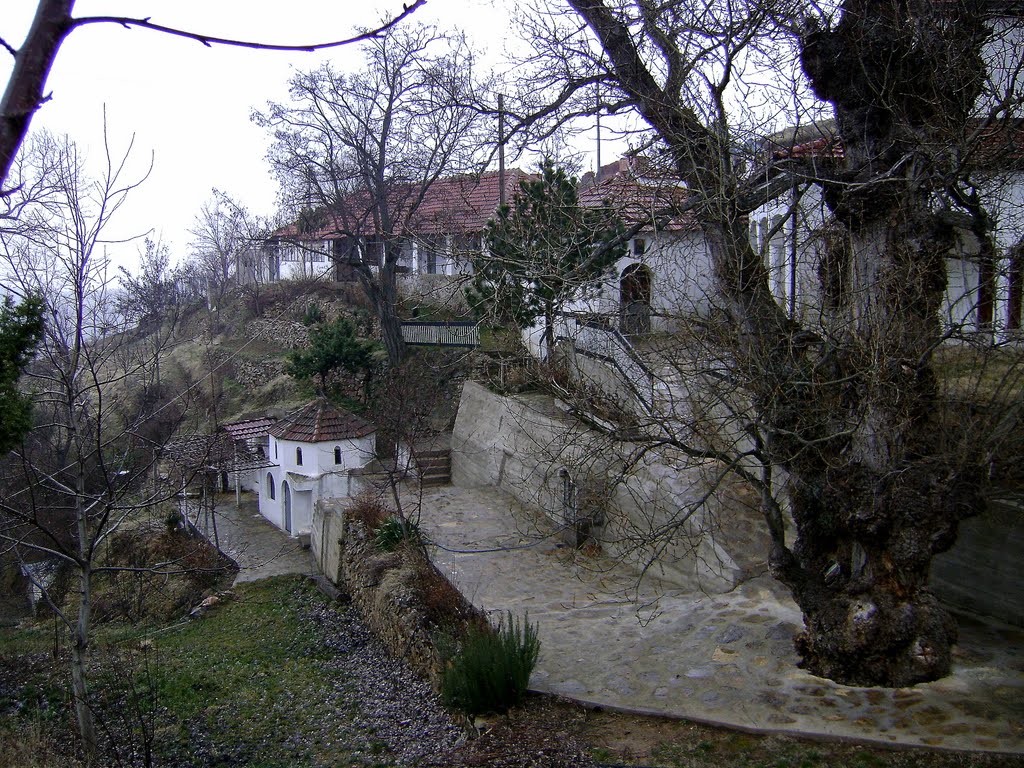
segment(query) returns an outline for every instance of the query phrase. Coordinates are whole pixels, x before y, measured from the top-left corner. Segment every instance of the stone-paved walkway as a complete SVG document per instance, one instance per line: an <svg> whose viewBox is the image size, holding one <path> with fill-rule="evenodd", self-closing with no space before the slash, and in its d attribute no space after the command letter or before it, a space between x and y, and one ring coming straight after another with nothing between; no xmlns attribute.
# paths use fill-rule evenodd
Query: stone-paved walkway
<svg viewBox="0 0 1024 768"><path fill-rule="evenodd" d="M1024 753L1024 629L963 616L953 675L940 681L904 689L862 688L836 684L798 669L791 640L801 624L801 614L782 588L767 577L755 578L724 596L644 588L637 593L632 572L600 557L585 558L542 537L533 518L498 490L444 487L425 490L422 527L439 546L431 551L437 563L473 602L489 611L525 613L539 625L543 652L531 682L535 689L610 708L679 717L761 731L834 736L873 742ZM524 547L510 551L472 553L456 551Z"/></svg>
<svg viewBox="0 0 1024 768"><path fill-rule="evenodd" d="M216 507L218 536L221 548L225 553L238 563L240 568L234 583L253 581L281 574L296 573L312 574L317 570L308 550L302 548L297 539L291 538L260 515L258 511L257 499L252 493L242 494L241 506L236 508L234 494L228 494L218 497Z"/></svg>

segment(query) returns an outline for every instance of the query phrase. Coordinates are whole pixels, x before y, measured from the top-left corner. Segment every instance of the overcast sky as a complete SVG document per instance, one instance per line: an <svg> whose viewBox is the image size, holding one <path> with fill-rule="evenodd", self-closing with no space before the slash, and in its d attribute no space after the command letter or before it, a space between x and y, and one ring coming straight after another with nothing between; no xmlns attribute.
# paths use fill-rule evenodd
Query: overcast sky
<svg viewBox="0 0 1024 768"><path fill-rule="evenodd" d="M36 116L32 126L68 134L89 152L92 163L102 160L102 124L105 105L111 146L123 151L134 133L136 173L142 173L153 157L153 173L119 213L111 234L125 238L152 230L172 246L176 258L185 257L195 214L215 186L236 197L258 214L273 212L276 187L264 158L268 144L267 133L250 122L250 112L270 101L287 97L287 81L292 70L313 68L326 57L343 67L358 65L362 54L353 46L319 54L252 51L235 48L206 48L195 42L142 29L126 29L113 25L89 25L72 32L63 45L46 87L53 97ZM154 22L219 36L288 44L304 44L348 37L355 27L368 26L401 8L401 0L291 0L287 3L264 0L78 0L75 16L116 15L151 18ZM464 28L487 59L496 60L502 53L509 24L503 0L431 0L413 16L420 21ZM0 36L17 48L24 38L36 6L32 0L4 0ZM132 262L137 244L110 247L119 262ZM0 71L5 84L10 70L9 56Z"/></svg>

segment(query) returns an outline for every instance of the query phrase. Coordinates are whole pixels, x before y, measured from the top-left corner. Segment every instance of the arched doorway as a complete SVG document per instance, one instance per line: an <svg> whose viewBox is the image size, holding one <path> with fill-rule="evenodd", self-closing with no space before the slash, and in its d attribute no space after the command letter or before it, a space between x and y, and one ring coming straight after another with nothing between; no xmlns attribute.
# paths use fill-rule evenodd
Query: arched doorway
<svg viewBox="0 0 1024 768"><path fill-rule="evenodd" d="M650 332L651 304L651 271L645 264L633 263L624 268L620 277L620 331L626 335L638 335Z"/></svg>
<svg viewBox="0 0 1024 768"><path fill-rule="evenodd" d="M281 491L282 495L282 501L284 514L283 521L283 526L288 533L292 533L292 505L291 490L287 481L282 481Z"/></svg>

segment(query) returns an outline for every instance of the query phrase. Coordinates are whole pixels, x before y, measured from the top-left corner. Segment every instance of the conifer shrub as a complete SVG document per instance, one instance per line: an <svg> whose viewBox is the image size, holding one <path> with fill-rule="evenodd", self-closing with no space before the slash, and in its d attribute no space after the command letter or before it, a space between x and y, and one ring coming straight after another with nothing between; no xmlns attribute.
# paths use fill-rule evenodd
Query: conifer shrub
<svg viewBox="0 0 1024 768"><path fill-rule="evenodd" d="M444 703L473 717L490 713L502 713L521 702L526 692L531 674L537 662L540 646L536 625L530 625L527 615L521 622L510 613L494 627L490 625L470 626L465 636L459 642L448 636L444 642L449 657L441 679L441 695Z"/></svg>

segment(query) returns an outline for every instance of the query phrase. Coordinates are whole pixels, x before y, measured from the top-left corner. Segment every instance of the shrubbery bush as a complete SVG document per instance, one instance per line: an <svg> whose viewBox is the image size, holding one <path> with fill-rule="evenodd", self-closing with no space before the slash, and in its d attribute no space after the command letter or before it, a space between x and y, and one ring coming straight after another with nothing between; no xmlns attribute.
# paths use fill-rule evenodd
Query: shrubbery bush
<svg viewBox="0 0 1024 768"><path fill-rule="evenodd" d="M403 520L395 516L389 516L375 529L375 545L382 552L393 552L404 543L418 545L422 543L422 536L418 524L410 520Z"/></svg>
<svg viewBox="0 0 1024 768"><path fill-rule="evenodd" d="M536 626L529 623L527 615L521 623L509 612L496 628L489 625L470 627L466 636L460 642L447 637L449 659L441 680L441 696L445 704L473 716L490 713L501 713L520 703L528 687L529 679L538 659L540 644Z"/></svg>

